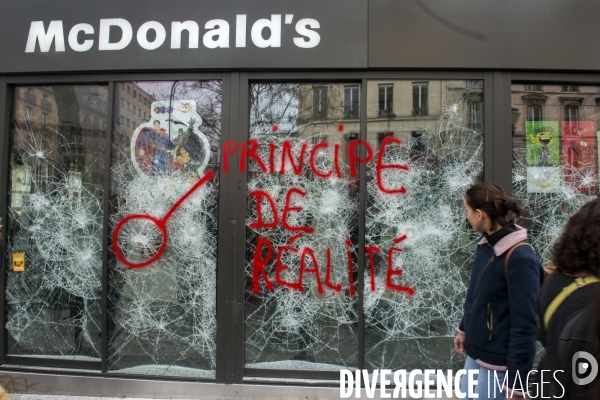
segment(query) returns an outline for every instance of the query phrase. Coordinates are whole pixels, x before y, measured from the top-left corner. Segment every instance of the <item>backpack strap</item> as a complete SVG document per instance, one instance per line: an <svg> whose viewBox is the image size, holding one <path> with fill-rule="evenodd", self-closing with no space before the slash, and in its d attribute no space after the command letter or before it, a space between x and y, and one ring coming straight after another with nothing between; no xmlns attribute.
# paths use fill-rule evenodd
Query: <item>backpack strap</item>
<svg viewBox="0 0 600 400"><path fill-rule="evenodd" d="M508 269L509 261L510 257L515 249L522 246L528 246L532 248L533 250L533 248L529 243L523 242L519 242L511 247L509 250L507 255L505 259L504 270L505 279L508 285Z"/></svg>
<svg viewBox="0 0 600 400"><path fill-rule="evenodd" d="M547 328L551 319L553 315L562 303L573 293L578 289L592 283L596 283L600 282L600 279L595 276L590 276L586 277L580 277L570 284L563 288L563 289L552 301L547 308L544 314L544 327Z"/></svg>

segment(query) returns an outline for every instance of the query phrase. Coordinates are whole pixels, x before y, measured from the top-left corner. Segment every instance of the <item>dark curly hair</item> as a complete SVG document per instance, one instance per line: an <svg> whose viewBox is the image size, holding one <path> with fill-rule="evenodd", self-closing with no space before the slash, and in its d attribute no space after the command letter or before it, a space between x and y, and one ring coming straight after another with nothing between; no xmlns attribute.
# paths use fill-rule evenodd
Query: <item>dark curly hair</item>
<svg viewBox="0 0 600 400"><path fill-rule="evenodd" d="M495 184L485 183L478 183L469 188L466 193L465 198L466 203L474 210L478 209L483 211L488 215L492 222L492 230L499 225L501 227L511 222L518 217L522 215L523 211L521 207L514 198L508 196L506 192L499 186Z"/></svg>
<svg viewBox="0 0 600 400"><path fill-rule="evenodd" d="M577 212L571 215L565 227L563 232L554 245L553 252L553 257L556 268L564 273L570 274L584 271L588 271L597 276L600 271L600 197L584 204Z"/></svg>

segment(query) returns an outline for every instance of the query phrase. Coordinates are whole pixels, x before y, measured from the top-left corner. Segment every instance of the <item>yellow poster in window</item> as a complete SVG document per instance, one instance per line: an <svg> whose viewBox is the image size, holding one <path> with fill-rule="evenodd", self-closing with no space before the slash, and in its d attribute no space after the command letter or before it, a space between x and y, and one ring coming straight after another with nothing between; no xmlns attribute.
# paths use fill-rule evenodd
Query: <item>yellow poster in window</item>
<svg viewBox="0 0 600 400"><path fill-rule="evenodd" d="M12 271L15 272L24 272L25 270L25 260L24 253L13 253L12 256Z"/></svg>

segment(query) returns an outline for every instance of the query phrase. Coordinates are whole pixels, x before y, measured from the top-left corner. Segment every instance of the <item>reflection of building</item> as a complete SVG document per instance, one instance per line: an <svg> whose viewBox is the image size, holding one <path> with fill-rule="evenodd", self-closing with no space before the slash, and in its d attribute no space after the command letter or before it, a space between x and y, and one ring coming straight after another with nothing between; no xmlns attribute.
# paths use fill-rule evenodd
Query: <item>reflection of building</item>
<svg viewBox="0 0 600 400"><path fill-rule="evenodd" d="M518 160L525 165L557 168L561 164L565 182L572 186L576 186L581 193L596 193L596 183L591 181L586 183L586 175L596 175L596 161L597 155L595 122L600 114L599 86L557 85L543 84L545 85L513 84L512 92L513 147L518 148L530 148L529 153L517 153ZM534 149L537 135L543 135L542 128L550 132L546 133L552 136L547 146L543 142L540 150ZM546 147L550 147L550 154L545 155L544 162L534 162L536 158L531 156L531 151L542 151L549 153Z"/></svg>
<svg viewBox="0 0 600 400"><path fill-rule="evenodd" d="M517 198L527 199L530 218L524 222L529 229L535 246L544 265L552 265L552 248L557 235L567 221L570 214L598 193L598 172L600 168L598 156L598 120L600 116L600 86L563 84L555 82L540 84L512 83L511 88L513 167L513 192Z"/></svg>
<svg viewBox="0 0 600 400"><path fill-rule="evenodd" d="M14 145L17 152L28 144L26 139L31 131L38 131L37 139L41 140L42 133L52 141L56 139L54 133L48 129L50 121L56 121L57 117L56 101L50 87L22 87L15 90L16 109L14 114L17 118L14 122L15 131L19 133L14 136ZM16 212L20 213L25 196L31 193L33 185L45 191L51 189L47 186L53 181L53 165L39 161L33 167L22 162L14 164L11 174L12 189L11 206Z"/></svg>
<svg viewBox="0 0 600 400"><path fill-rule="evenodd" d="M51 114L56 115L56 101L53 93L51 89L47 87L41 87L27 87L19 88L15 93L17 98L24 100L22 104L23 120L38 128L46 128Z"/></svg>
<svg viewBox="0 0 600 400"><path fill-rule="evenodd" d="M367 88L368 93L367 116L367 140L374 150L378 149L385 137L394 137L416 150L425 151L429 145L442 148L448 136L457 134L467 137L474 133L483 134L483 82L479 80L391 81L370 81ZM299 84L298 129L299 136L310 136L318 134L333 144L351 141L358 138L360 127L360 85L354 84ZM467 141L469 146L478 146L480 141ZM442 119L453 119L449 123ZM431 135L438 136L434 141ZM446 122L446 128L440 126Z"/></svg>
<svg viewBox="0 0 600 400"><path fill-rule="evenodd" d="M133 82L121 82L115 85L114 121L116 134L113 138L113 142L117 140L120 151L113 152L113 157L116 158L115 162L122 163L128 159L130 146L131 136L133 132L140 124L148 122L151 114L151 104L155 101L154 97L143 90ZM115 191L116 187L111 181L111 190Z"/></svg>
<svg viewBox="0 0 600 400"><path fill-rule="evenodd" d="M526 126L526 121L571 121L596 120L599 112L600 97L598 94L599 86L558 85L546 85L513 84L511 95L514 137L513 141L515 145L519 144L524 146Z"/></svg>
<svg viewBox="0 0 600 400"><path fill-rule="evenodd" d="M155 101L154 97L144 91L132 82L122 82L116 85L116 95L117 102L115 112L115 121L126 129L134 129L139 125L148 121L151 113L150 108L153 101Z"/></svg>
<svg viewBox="0 0 600 400"><path fill-rule="evenodd" d="M357 138L360 130L359 107L360 92L359 85L353 84L300 84L298 88L298 121L297 128L299 137L314 137L313 141L322 142L328 142L330 152L335 144L339 144L344 151L342 157L343 161L348 163L346 147L348 142Z"/></svg>
<svg viewBox="0 0 600 400"><path fill-rule="evenodd" d="M307 191L302 210L305 214L304 224L313 228L315 233L303 239L302 245L323 251L325 247L335 249L346 237L349 243L360 242L359 202L364 195L364 242L373 249L388 249L409 237L401 256L391 260L390 254L375 254L365 262L365 281L389 286L383 291L364 289L364 302L371 305L365 313L365 363L398 364L416 366L418 362L396 355L414 353L415 360L424 357L441 361L446 350L435 348L455 333L447 330L459 315L455 305L463 296L461 275L471 258L455 249L473 245L464 226L463 195L469 185L481 177L483 158L483 85L481 80L436 80L417 81L401 80L374 81L367 84L366 102L361 116L361 85L347 83L252 84L251 138L256 138L275 149L286 139L296 144L297 157L301 159L302 150L318 144L324 151L310 154L320 154L322 172L334 169L326 161L336 158L334 147L339 146L341 180L315 179L311 172L296 177L256 173L258 167L249 175L248 188L280 189L293 185ZM332 347L330 337L349 342L354 333L343 328L326 339L322 334L318 317L305 322L299 308L290 309L276 292L266 291L257 296L248 289L250 314L256 321L272 321L281 313L293 313L298 325L277 327L290 338L285 351L279 346L257 340L247 343L246 369L255 369L271 359L286 360L280 368L303 369L295 362L308 360L339 365L353 363L351 352L323 356L323 347ZM410 285L411 279L423 273L435 285L418 284L425 296L405 307L405 298L391 290L385 275L393 263L403 267L403 283ZM356 176L349 175L356 165L346 167L351 156L350 150L359 138L366 139L374 159ZM323 306L314 286L306 282L301 302L327 320L339 320L343 314ZM269 237L273 243L288 243L289 231L255 231L251 225L247 239L247 249L259 248L258 235ZM400 139L402 144L387 151L383 163L396 169L383 172L377 167L378 153L384 141L390 138ZM332 253L332 270L342 284L358 278L352 273L352 279L338 278L349 267L343 263L349 255ZM249 319L246 326L248 335L263 338L269 337L268 324L257 324ZM257 221L260 214L256 205L249 203L247 210L247 221ZM301 268L302 261L287 261L288 270ZM438 301L428 296L438 291L445 292L445 299ZM409 320L416 328L412 332L404 323ZM249 270L255 258L251 256L246 259ZM274 267L266 270L268 274L278 276ZM420 318L424 309L429 310L425 319ZM359 190L362 178L367 190ZM281 204L283 195L273 199ZM434 254L448 254L447 259Z"/></svg>
<svg viewBox="0 0 600 400"><path fill-rule="evenodd" d="M443 146L444 135L451 135L450 129L483 132L483 82L478 80L437 80L433 81L422 80L418 81L393 81L369 82L367 111L368 127L367 137L370 144L378 149L384 138L390 136L401 140L404 145L411 145L413 149L426 149L428 145ZM433 140L433 136L440 135L439 140ZM440 126L446 123L446 127Z"/></svg>
<svg viewBox="0 0 600 400"><path fill-rule="evenodd" d="M512 119L513 173L513 189L517 196L529 199L529 207L532 217L527 222L545 265L552 265L551 256L553 241L572 211L598 193L598 172L600 168L598 156L598 139L597 139L600 97L598 94L600 87L592 85L526 84L519 83L511 86Z"/></svg>
<svg viewBox="0 0 600 400"><path fill-rule="evenodd" d="M149 121L151 113L151 104L155 101L154 97L148 94L133 82L121 82L116 85L114 118L115 124L122 135L119 137L120 145L128 149L130 145L130 137L132 132L141 124ZM123 134L128 137L124 139Z"/></svg>
<svg viewBox="0 0 600 400"><path fill-rule="evenodd" d="M93 86L49 86L19 87L15 89L15 110L13 122L14 142L12 157L16 159L11 174L12 188L11 207L17 212L21 212L22 202L27 200L27 195L36 192L49 192L56 188L55 183L62 180L69 183L69 197L74 201L79 201L81 194L81 185L95 183L101 180L103 175L103 159L97 155L105 147L107 124L107 103L104 88ZM35 158L29 157L33 153Z"/></svg>

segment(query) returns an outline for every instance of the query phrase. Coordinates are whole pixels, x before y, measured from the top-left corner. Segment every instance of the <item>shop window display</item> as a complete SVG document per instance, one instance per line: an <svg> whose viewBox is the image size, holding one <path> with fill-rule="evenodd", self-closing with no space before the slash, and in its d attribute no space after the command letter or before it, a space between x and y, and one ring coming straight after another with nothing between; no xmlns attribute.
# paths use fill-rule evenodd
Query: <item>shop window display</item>
<svg viewBox="0 0 600 400"><path fill-rule="evenodd" d="M130 127L121 125L119 117L114 120L112 144L110 210L110 225L113 235L109 280L109 333L108 366L110 371L123 373L214 378L216 363L216 291L219 161L222 86L220 81L167 81L163 82L129 82L127 88L151 100L145 104L137 97L135 107L148 115L148 119ZM124 92L115 92L116 100Z"/></svg>
<svg viewBox="0 0 600 400"><path fill-rule="evenodd" d="M522 202L528 213L523 223L529 231L531 241L544 265L553 268L551 254L553 245L571 214L587 201L597 196L599 163L598 152L598 86L577 86L544 84L535 96L525 90L532 85L512 84L513 142L513 195ZM539 103L539 117L534 122L525 117L528 104L533 102Z"/></svg>
<svg viewBox="0 0 600 400"><path fill-rule="evenodd" d="M101 342L102 255L104 175L108 91L106 86L86 85L53 86L16 87L11 126L10 177L7 236L7 265L11 265L13 256L24 255L24 264L18 269L9 269L6 284L6 325L8 354L15 355L73 360L100 360Z"/></svg>

